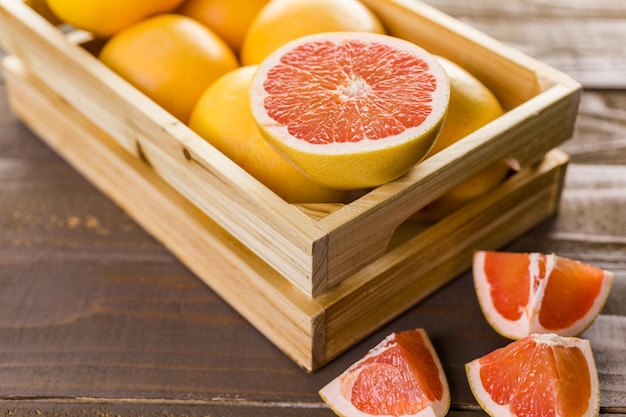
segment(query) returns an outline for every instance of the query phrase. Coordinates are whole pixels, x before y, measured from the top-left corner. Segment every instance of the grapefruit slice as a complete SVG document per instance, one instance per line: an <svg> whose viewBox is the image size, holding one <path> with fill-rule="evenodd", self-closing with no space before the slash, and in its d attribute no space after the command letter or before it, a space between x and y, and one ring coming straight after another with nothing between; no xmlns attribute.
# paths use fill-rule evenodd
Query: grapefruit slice
<svg viewBox="0 0 626 417"><path fill-rule="evenodd" d="M473 271L474 283L480 306L487 320L498 333L511 339L519 339L534 333L554 333L564 336L577 336L592 324L606 302L613 280L613 273L591 265L552 254L479 251L474 254Z"/></svg>
<svg viewBox="0 0 626 417"><path fill-rule="evenodd" d="M598 415L600 396L598 376L592 350L589 341L573 337L564 337L553 334L535 334L513 342L484 356L466 364L466 373L471 390L480 405L490 416L540 417L589 417Z"/></svg>
<svg viewBox="0 0 626 417"><path fill-rule="evenodd" d="M424 329L417 329L391 334L340 375L319 391L320 396L338 416L421 416L442 417L446 415L450 405L450 397L448 383L439 359Z"/></svg>
<svg viewBox="0 0 626 417"><path fill-rule="evenodd" d="M446 73L435 57L415 44L383 34L356 32L330 32L303 36L280 47L261 63L250 88L252 111L263 135L298 168L316 182L333 188L354 189L376 186L400 177L424 157L433 145L441 127L448 105L450 89Z"/></svg>

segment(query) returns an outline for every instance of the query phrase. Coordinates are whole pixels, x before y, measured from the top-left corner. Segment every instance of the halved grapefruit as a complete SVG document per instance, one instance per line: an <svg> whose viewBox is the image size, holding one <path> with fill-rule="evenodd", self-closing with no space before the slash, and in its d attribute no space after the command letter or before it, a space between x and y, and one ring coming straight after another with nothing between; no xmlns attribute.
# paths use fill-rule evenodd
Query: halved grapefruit
<svg viewBox="0 0 626 417"><path fill-rule="evenodd" d="M433 145L439 132L448 106L450 91L448 78L443 68L434 56L411 42L383 34L355 32L329 32L305 36L292 41L277 49L261 63L250 88L252 111L263 135L298 168L316 182L333 188L354 189L376 186L400 177L424 157Z"/></svg>
<svg viewBox="0 0 626 417"><path fill-rule="evenodd" d="M340 375L319 391L320 396L337 415L346 417L361 416L399 416L442 417L447 414L450 404L450 395L447 380L438 357L424 329L416 329L391 334Z"/></svg>
<svg viewBox="0 0 626 417"><path fill-rule="evenodd" d="M588 417L597 416L599 412L600 393L597 370L589 341L574 337L564 337L553 334L535 334L513 342L484 356L466 364L466 373L471 390L481 407L491 416L505 417L509 416L522 417Z"/></svg>
<svg viewBox="0 0 626 417"><path fill-rule="evenodd" d="M479 251L474 254L473 271L474 283L480 306L487 320L498 333L512 339L519 339L534 333L554 333L564 336L577 336L590 326L600 312L609 294L613 279L613 273L591 265L552 254Z"/></svg>

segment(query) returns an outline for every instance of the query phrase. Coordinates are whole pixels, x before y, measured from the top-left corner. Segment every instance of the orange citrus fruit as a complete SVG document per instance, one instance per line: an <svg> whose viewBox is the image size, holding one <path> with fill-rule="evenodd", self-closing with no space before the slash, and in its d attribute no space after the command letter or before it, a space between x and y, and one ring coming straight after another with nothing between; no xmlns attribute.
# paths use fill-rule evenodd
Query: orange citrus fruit
<svg viewBox="0 0 626 417"><path fill-rule="evenodd" d="M48 6L58 18L76 27L90 32L100 37L109 37L126 27L141 20L153 15L170 12L179 6L184 0L135 0L131 1L123 0L47 0Z"/></svg>
<svg viewBox="0 0 626 417"><path fill-rule="evenodd" d="M243 65L258 64L277 48L291 40L307 35L323 32L350 31L385 33L385 29L379 19L365 6L358 0L271 0L257 15L246 32L242 46L240 59Z"/></svg>
<svg viewBox="0 0 626 417"><path fill-rule="evenodd" d="M288 202L299 203L339 202L343 199L345 192L328 188L314 183L298 171L271 147L260 133L250 109L248 90L257 66L245 66L234 70L219 78L203 93L190 117L189 127L214 146L249 173Z"/></svg>
<svg viewBox="0 0 626 417"><path fill-rule="evenodd" d="M479 404L490 416L507 417L588 417L597 416L599 412L599 386L597 370L589 341L573 337L564 337L553 334L534 334L513 342L484 356L466 364L466 372L471 389Z"/></svg>
<svg viewBox="0 0 626 417"><path fill-rule="evenodd" d="M519 339L534 333L554 333L564 336L574 336L583 332L595 319L601 310L608 296L613 280L613 273L591 265L552 254L479 251L474 254L473 273L475 287L480 306L487 320L498 333L512 339Z"/></svg>
<svg viewBox="0 0 626 417"><path fill-rule="evenodd" d="M239 54L244 37L252 21L260 10L270 0L186 0L183 5L175 12L188 16L197 20L206 25L220 36L231 48L237 54Z"/></svg>
<svg viewBox="0 0 626 417"><path fill-rule="evenodd" d="M450 79L450 101L446 118L441 131L435 144L426 157L431 156L453 144L502 115L504 112L497 98L483 83L462 67L451 61L442 57L438 57ZM503 181L509 171L509 166L505 160L501 160L471 176L419 211L415 217L420 220L431 221L441 219L468 202L488 191Z"/></svg>
<svg viewBox="0 0 626 417"><path fill-rule="evenodd" d="M232 50L213 32L202 24L188 17L172 14L162 14L138 22L117 33L106 43L99 56L104 63L137 88L180 120L185 123L200 96L212 82L224 74L238 67L238 62Z"/></svg>
<svg viewBox="0 0 626 417"><path fill-rule="evenodd" d="M290 160L314 181L333 188L356 189L380 185L403 175L425 156L434 143L444 118L449 98L449 84L445 72L434 56L412 43L386 35L358 32L311 34L290 42L276 50L260 65L250 88L252 110L263 135Z"/></svg>
<svg viewBox="0 0 626 417"><path fill-rule="evenodd" d="M320 396L335 413L341 416L421 416L442 417L447 414L450 404L450 395L447 380L438 357L424 329L416 329L391 334L353 365L319 391Z"/></svg>
<svg viewBox="0 0 626 417"><path fill-rule="evenodd" d="M430 156L448 147L503 114L503 110L496 96L479 80L466 70L454 62L438 55L437 58L444 68L450 80L450 101L447 119L435 144L428 154Z"/></svg>

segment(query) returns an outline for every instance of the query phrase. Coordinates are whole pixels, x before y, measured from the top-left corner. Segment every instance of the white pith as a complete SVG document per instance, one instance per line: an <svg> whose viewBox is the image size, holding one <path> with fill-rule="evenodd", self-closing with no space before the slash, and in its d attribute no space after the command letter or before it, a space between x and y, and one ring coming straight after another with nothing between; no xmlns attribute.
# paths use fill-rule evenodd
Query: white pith
<svg viewBox="0 0 626 417"><path fill-rule="evenodd" d="M361 78L352 78L347 85L342 85L338 87L337 92L338 98L343 101L362 95L366 95L371 91L371 87L367 83L366 81Z"/></svg>

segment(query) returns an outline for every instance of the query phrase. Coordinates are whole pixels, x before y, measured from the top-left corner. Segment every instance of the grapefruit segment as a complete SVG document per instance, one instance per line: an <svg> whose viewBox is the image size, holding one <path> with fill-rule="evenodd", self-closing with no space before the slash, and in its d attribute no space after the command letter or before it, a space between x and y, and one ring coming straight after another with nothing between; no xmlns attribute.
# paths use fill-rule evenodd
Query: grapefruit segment
<svg viewBox="0 0 626 417"><path fill-rule="evenodd" d="M316 182L333 188L354 189L376 186L395 179L404 174L425 156L434 144L446 112L450 93L447 75L435 57L416 45L387 35L351 32L335 32L309 35L290 42L275 51L261 63L250 88L252 111L263 135L298 168Z"/></svg>
<svg viewBox="0 0 626 417"><path fill-rule="evenodd" d="M341 416L425 416L440 417L446 415L450 404L450 395L446 377L437 355L424 329L415 329L390 335L344 372L320 390L319 394L334 412Z"/></svg>
<svg viewBox="0 0 626 417"><path fill-rule="evenodd" d="M558 256L553 254L480 251L475 253L473 267L474 283L480 306L487 320L498 333L512 339L519 339L534 333L554 333L564 336L574 336L583 332L595 319L606 302L612 284L613 274L600 268L578 261Z"/></svg>
<svg viewBox="0 0 626 417"><path fill-rule="evenodd" d="M540 417L586 417L597 416L599 411L599 389L598 374L589 341L573 337L564 337L553 334L534 334L513 342L484 356L466 364L466 371L471 390L481 407L491 416Z"/></svg>

